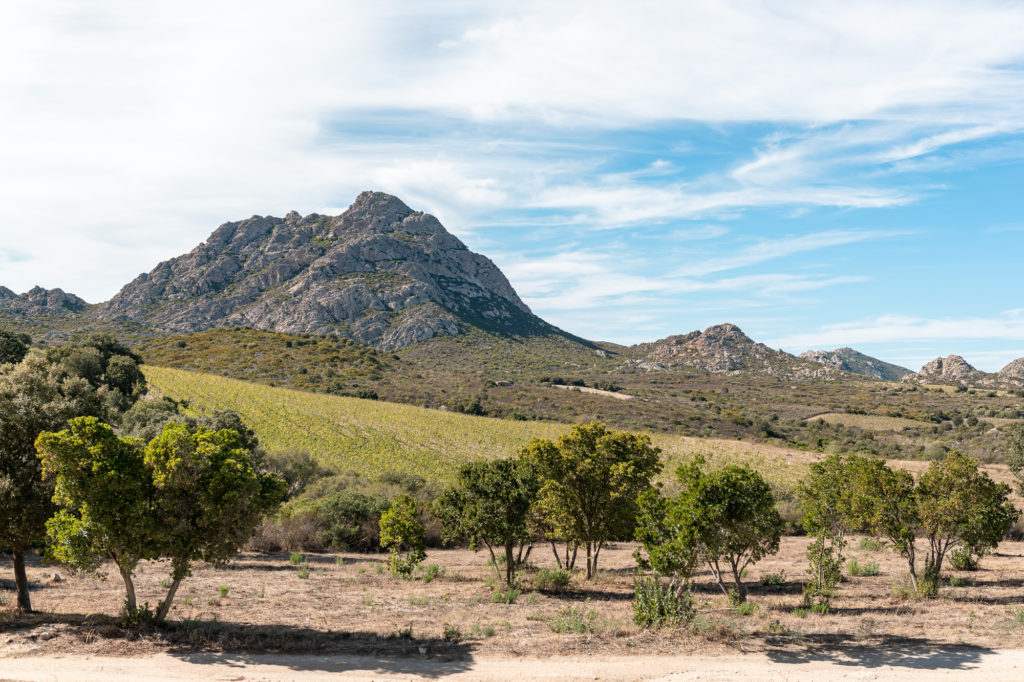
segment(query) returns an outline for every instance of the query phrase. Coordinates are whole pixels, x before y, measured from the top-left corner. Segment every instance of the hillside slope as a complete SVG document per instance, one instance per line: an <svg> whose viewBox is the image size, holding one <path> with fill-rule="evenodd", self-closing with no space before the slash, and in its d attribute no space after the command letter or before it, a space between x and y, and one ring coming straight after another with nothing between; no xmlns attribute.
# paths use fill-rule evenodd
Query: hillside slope
<svg viewBox="0 0 1024 682"><path fill-rule="evenodd" d="M831 351L817 350L810 350L800 354L799 358L815 362L854 374L885 381L898 381L905 376L913 374L912 370L866 355L848 347L844 347Z"/></svg>
<svg viewBox="0 0 1024 682"><path fill-rule="evenodd" d="M362 192L349 209L339 216L289 214L283 218L258 216L222 225L203 243L189 253L164 262L134 280L94 313L99 320L130 319L166 332L189 332L218 327L242 326L287 333L339 334L383 349L398 349L435 336L459 334L467 325L505 335L564 334L531 313L493 261L469 250L432 216L412 210L394 196L376 192Z"/></svg>

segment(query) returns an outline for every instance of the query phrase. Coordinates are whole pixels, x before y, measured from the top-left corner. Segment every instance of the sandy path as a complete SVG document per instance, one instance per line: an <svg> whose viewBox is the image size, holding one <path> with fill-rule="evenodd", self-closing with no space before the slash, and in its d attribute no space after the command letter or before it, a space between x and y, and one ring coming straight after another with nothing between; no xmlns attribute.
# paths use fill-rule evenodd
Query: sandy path
<svg viewBox="0 0 1024 682"><path fill-rule="evenodd" d="M348 680L392 680L435 679L495 681L500 680L662 680L674 682L686 680L812 680L835 679L872 680L1024 680L1024 650L994 651L972 647L913 651L901 650L896 654L879 649L866 649L851 655L775 655L757 654L714 656L557 657L544 659L480 657L467 661L440 661L427 659L338 656L237 655L227 654L160 655L131 658L93 657L45 657L0 658L0 680L74 680L80 682L115 682L119 680L155 680L159 681L204 680L266 681L343 679Z"/></svg>

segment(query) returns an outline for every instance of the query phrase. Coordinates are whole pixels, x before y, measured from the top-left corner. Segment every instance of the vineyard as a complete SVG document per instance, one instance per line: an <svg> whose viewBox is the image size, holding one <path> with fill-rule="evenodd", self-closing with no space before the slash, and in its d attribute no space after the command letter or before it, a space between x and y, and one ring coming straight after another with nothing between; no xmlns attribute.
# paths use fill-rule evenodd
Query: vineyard
<svg viewBox="0 0 1024 682"><path fill-rule="evenodd" d="M475 416L380 401L335 396L274 387L212 375L146 365L145 372L152 389L174 399L190 401L192 410L230 409L236 411L271 451L292 448L307 450L325 464L366 475L396 472L420 475L429 480L450 481L460 463L480 457L506 457L514 454L533 438L554 438L568 431L570 425L539 421L518 421ZM747 461L764 475L776 491L785 499L812 457L810 453L754 443L655 434L652 441L662 449L666 465L662 478L668 480L674 467L686 456L699 452L715 463Z"/></svg>

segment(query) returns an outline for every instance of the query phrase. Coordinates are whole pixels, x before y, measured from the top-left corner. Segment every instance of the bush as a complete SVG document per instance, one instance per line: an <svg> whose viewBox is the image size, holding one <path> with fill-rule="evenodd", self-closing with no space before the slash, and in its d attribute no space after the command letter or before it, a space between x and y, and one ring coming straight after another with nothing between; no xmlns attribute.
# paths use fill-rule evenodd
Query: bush
<svg viewBox="0 0 1024 682"><path fill-rule="evenodd" d="M968 549L961 548L953 551L950 557L951 566L956 570L961 571L977 571L979 567L979 558Z"/></svg>
<svg viewBox="0 0 1024 682"><path fill-rule="evenodd" d="M856 559L852 559L847 562L847 571L850 576L877 576L879 573L879 566L877 562L873 562L862 565Z"/></svg>
<svg viewBox="0 0 1024 682"><path fill-rule="evenodd" d="M543 568L538 571L533 580L534 587L538 590L558 592L567 589L570 584L572 575L570 571L566 569L556 568Z"/></svg>
<svg viewBox="0 0 1024 682"><path fill-rule="evenodd" d="M786 577L785 570L781 570L776 573L769 573L762 577L760 582L762 586L776 586L784 584Z"/></svg>
<svg viewBox="0 0 1024 682"><path fill-rule="evenodd" d="M289 560L292 565L300 565L303 561L303 555L297 551L293 551L290 555Z"/></svg>
<svg viewBox="0 0 1024 682"><path fill-rule="evenodd" d="M582 608L576 608L571 606L560 610L558 615L550 621L549 626L552 631L560 634L573 633L582 634L592 631L598 616L596 611L585 612Z"/></svg>
<svg viewBox="0 0 1024 682"><path fill-rule="evenodd" d="M390 552L388 567L393 574L407 579L411 577L414 570L426 557L424 538L425 531L418 517L417 503L411 496L404 494L396 498L389 509L382 515L379 522L381 546Z"/></svg>
<svg viewBox="0 0 1024 682"><path fill-rule="evenodd" d="M663 583L656 577L643 577L638 575L634 577L633 622L643 628L676 627L691 621L694 615L693 599L688 590L673 589Z"/></svg>
<svg viewBox="0 0 1024 682"><path fill-rule="evenodd" d="M510 589L506 591L496 590L492 593L491 602L494 603L513 604L517 600L521 593L521 591L516 589Z"/></svg>

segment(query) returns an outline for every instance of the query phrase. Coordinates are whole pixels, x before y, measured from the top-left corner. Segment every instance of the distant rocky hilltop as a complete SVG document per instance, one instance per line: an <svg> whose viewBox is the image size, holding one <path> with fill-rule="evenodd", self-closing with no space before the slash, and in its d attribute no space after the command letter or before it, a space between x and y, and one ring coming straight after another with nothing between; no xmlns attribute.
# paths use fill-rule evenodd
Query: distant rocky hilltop
<svg viewBox="0 0 1024 682"><path fill-rule="evenodd" d="M393 195L366 191L340 216L290 213L283 218L258 216L222 225L206 241L187 254L171 259L135 279L95 312L98 320L128 319L166 332L193 332L213 327L244 326L289 333L338 333L383 349L396 349L439 335L456 335L465 324L506 334L545 334L560 331L531 313L493 261L470 250L433 216L412 210Z"/></svg>
<svg viewBox="0 0 1024 682"><path fill-rule="evenodd" d="M899 381L905 376L913 374L912 370L866 355L848 347L844 347L832 351L816 350L809 350L799 355L800 358L835 368L843 371L861 375L880 380L891 381Z"/></svg>
<svg viewBox="0 0 1024 682"><path fill-rule="evenodd" d="M89 304L77 296L65 292L58 288L48 290L38 286L22 294L18 295L6 287L0 286L0 306L7 310L12 311L18 310L28 312L37 312L41 309L51 313L56 312L79 313L88 308Z"/></svg>
<svg viewBox="0 0 1024 682"><path fill-rule="evenodd" d="M973 387L996 388L1017 388L1024 387L1024 359L1015 360L998 372L993 374L983 372L973 367L960 355L950 355L945 357L940 357L925 364L920 371L906 376L902 381L926 384L943 384Z"/></svg>
<svg viewBox="0 0 1024 682"><path fill-rule="evenodd" d="M709 372L736 374L748 373L797 378L837 378L845 374L842 370L807 361L780 350L772 349L751 339L736 325L728 323L712 326L703 331L694 331L687 334L670 336L654 342L635 345L629 349L634 358L634 362L647 369L663 369L674 366L686 366Z"/></svg>

